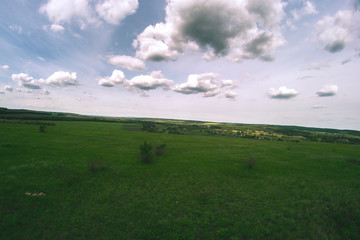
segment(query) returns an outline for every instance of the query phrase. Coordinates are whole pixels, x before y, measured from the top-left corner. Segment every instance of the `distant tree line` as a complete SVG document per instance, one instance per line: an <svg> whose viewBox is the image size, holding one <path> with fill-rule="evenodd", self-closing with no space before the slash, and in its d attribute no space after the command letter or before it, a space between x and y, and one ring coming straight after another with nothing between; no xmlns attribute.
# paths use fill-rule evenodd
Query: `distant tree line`
<svg viewBox="0 0 360 240"><path fill-rule="evenodd" d="M292 127L263 128L260 130L264 133L257 134L255 130L250 130L244 129L232 131L232 129L227 129L217 125L193 124L165 123L161 122L143 121L142 124L142 131L171 134L194 135L226 136L227 136L261 140L280 141L297 142L303 141L322 142L334 143L353 144L360 144L360 138L348 136L348 135L337 133L342 130L334 130L334 133L326 132L312 131L307 128L302 129L297 127L291 128Z"/></svg>
<svg viewBox="0 0 360 240"><path fill-rule="evenodd" d="M34 120L26 120L8 119L0 119L0 125L1 123L6 124L18 124L33 125L50 126L56 126L56 124L52 122L46 122Z"/></svg>

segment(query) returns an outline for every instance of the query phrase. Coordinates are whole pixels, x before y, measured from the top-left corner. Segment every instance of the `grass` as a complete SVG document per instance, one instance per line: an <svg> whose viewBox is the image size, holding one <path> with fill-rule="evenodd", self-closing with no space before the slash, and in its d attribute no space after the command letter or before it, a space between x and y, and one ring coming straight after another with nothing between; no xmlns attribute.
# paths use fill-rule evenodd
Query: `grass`
<svg viewBox="0 0 360 240"><path fill-rule="evenodd" d="M4 123L0 124L0 239L293 239L360 239L360 168L359 163L360 147L355 145L303 142L299 143L264 141L216 136L191 136L151 133L139 131L135 124L88 122L55 122L57 126L47 126L45 134L39 132L39 126ZM155 146L166 143L166 154L157 157L153 164L143 164L138 159L139 147L145 140ZM97 171L94 175L88 164L90 158L106 164L106 171ZM244 162L252 155L256 160L256 166L250 170ZM42 193L46 196L30 196L25 193Z"/></svg>

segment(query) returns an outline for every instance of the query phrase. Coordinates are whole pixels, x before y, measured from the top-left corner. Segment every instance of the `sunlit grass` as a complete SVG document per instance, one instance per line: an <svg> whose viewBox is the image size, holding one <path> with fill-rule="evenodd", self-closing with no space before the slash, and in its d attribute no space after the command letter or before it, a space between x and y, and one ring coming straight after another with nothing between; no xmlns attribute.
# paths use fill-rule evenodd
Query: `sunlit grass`
<svg viewBox="0 0 360 240"><path fill-rule="evenodd" d="M0 230L0 239L221 239L358 239L360 235L360 167L357 163L360 155L359 145L332 144L307 142L275 142L216 136L188 136L142 132L135 127L127 127L120 123L66 122L56 122L56 126L48 126L43 134L38 130L40 126L0 123L0 199L1 207ZM145 140L156 147L166 142L166 151L161 156L156 156L151 164L143 164L139 159L139 147ZM256 159L256 165L250 170L245 162L250 158ZM89 160L96 163L93 172Z"/></svg>

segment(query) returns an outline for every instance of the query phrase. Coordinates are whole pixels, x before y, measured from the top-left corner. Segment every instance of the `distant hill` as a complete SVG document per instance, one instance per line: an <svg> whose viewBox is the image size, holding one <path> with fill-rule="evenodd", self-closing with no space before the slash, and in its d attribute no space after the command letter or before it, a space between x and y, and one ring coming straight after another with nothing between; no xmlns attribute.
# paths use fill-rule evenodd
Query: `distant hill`
<svg viewBox="0 0 360 240"><path fill-rule="evenodd" d="M71 113L56 112L38 111L22 109L14 109L0 108L0 119L6 119L29 120L45 120L68 121L118 121L123 118L108 117L90 116Z"/></svg>
<svg viewBox="0 0 360 240"><path fill-rule="evenodd" d="M360 142L360 131L352 130L345 130L322 128L318 128L295 126L269 125L263 124L222 123L184 120L166 119L138 118L105 117L103 116L90 116L71 113L56 112L38 111L22 109L14 109L0 108L0 120L22 120L26 121L31 120L54 121L87 121L106 122L147 123L152 123L150 131L164 132L168 132L180 134L197 134L201 133L213 135L224 135L262 139L286 139L286 137L292 137L293 140L302 140L306 139L312 141L341 142L341 141L355 143ZM205 131L203 129L210 129Z"/></svg>

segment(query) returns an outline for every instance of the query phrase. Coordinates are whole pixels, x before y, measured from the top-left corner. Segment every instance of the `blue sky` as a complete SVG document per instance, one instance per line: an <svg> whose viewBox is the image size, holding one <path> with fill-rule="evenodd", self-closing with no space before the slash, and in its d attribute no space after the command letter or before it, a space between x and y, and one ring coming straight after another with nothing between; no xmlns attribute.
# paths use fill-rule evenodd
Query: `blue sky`
<svg viewBox="0 0 360 240"><path fill-rule="evenodd" d="M1 107L71 112L84 114L113 116L168 118L229 122L295 125L360 130L360 68L360 2L356 0L338 1L324 0L318 1L296 0L280 1L252 0L90 0L2 0L0 11L0 103Z"/></svg>

